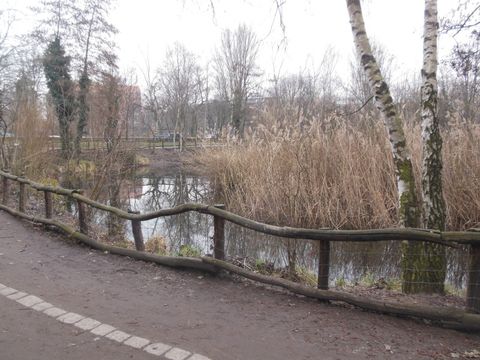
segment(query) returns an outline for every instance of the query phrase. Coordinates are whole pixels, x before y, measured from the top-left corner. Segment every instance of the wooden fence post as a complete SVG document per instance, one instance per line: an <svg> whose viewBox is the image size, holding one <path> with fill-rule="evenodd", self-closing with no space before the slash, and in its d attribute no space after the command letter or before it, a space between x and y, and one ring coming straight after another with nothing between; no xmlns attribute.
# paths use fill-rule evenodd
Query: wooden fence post
<svg viewBox="0 0 480 360"><path fill-rule="evenodd" d="M480 245L476 244L472 244L470 247L470 262L468 272L467 288L466 301L466 311L474 313L480 313Z"/></svg>
<svg viewBox="0 0 480 360"><path fill-rule="evenodd" d="M214 215L214 234L213 238L214 242L214 258L220 260L225 260L225 235L224 226L225 222L224 219ZM220 209L225 209L225 204L217 204L213 206Z"/></svg>
<svg viewBox="0 0 480 360"><path fill-rule="evenodd" d="M137 220L131 220L132 230L133 235L136 249L138 251L145 251L145 248L143 236L141 225L141 221ZM134 214L138 214L141 212L137 211L128 210L129 213Z"/></svg>
<svg viewBox="0 0 480 360"><path fill-rule="evenodd" d="M5 205L7 205L8 200L9 196L9 184L8 179L7 177L3 177L3 179L2 184L3 184L2 188L3 196L2 203ZM3 171L7 173L10 171L7 169L6 169Z"/></svg>
<svg viewBox="0 0 480 360"><path fill-rule="evenodd" d="M86 204L81 201L77 199L78 218L79 224L79 228L80 232L86 235L88 235L88 223L86 211ZM84 193L84 190L77 190L76 192L81 195L85 194Z"/></svg>
<svg viewBox="0 0 480 360"><path fill-rule="evenodd" d="M45 216L47 219L51 219L53 214L53 206L52 193L48 191L44 191L45 205Z"/></svg>
<svg viewBox="0 0 480 360"><path fill-rule="evenodd" d="M19 182L19 199L18 210L23 213L25 212L26 200L26 184L22 182ZM23 178L25 177L25 173L22 173L21 176Z"/></svg>
<svg viewBox="0 0 480 360"><path fill-rule="evenodd" d="M317 288L324 290L328 290L329 280L329 272L330 250L330 241L326 240L321 240L323 241L319 241L319 249L318 272L318 283Z"/></svg>

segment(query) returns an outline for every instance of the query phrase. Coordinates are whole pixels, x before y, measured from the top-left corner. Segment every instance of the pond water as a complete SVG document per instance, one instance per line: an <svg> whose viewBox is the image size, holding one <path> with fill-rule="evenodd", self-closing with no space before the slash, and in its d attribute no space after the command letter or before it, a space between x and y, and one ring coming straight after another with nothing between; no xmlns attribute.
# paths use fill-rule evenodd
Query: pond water
<svg viewBox="0 0 480 360"><path fill-rule="evenodd" d="M99 200L125 210L147 212L171 207L190 202L209 204L213 203L213 194L208 178L182 173L167 175L138 175L119 180L107 185ZM375 242L363 244L331 242L331 253L330 283L341 282L354 283L363 280L374 281L380 279L390 280L401 278L401 254L399 242ZM246 258L260 264L264 264L278 268L285 268L289 262L289 258L296 257L297 266L315 274L317 269L318 253L317 246L314 242L301 240L293 241L260 234L226 222L225 235L227 256L243 262ZM195 212L188 212L179 215L164 217L142 222L142 229L145 242L153 238L161 238L168 254L176 255L187 249L189 254L203 255L213 253L213 217ZM447 281L452 288L461 289L465 288L467 254L465 250L449 250L447 252ZM103 212L96 211L93 217L101 229L108 229L109 235L116 234L133 242L130 222L111 218Z"/></svg>

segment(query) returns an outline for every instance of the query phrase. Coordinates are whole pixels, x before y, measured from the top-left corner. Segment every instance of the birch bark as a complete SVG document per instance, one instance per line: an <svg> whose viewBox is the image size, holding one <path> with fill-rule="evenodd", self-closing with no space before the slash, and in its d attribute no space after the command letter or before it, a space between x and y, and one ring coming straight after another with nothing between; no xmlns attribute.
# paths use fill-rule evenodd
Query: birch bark
<svg viewBox="0 0 480 360"><path fill-rule="evenodd" d="M363 18L360 0L347 0L347 6L355 44L359 58L369 80L370 85L375 97L375 104L382 114L391 146L396 172L399 201L399 215L400 225L406 227L419 227L420 221L420 210L415 191L415 182L410 155L406 145L406 141L403 129L403 122L398 114L387 84L384 79L371 49ZM402 246L402 290L408 293L426 291L432 291L432 284L431 272L425 271L434 262L440 258L435 253L433 258L430 257L429 248L423 244L416 244L405 242ZM431 56L436 52L436 38L429 37L428 47L429 60L430 65ZM430 82L428 87L424 87L425 94L432 89ZM436 110L436 94L434 94L435 106ZM434 50L431 44L435 41ZM433 26L429 23L429 31ZM435 141L434 148L438 146ZM436 279L433 279L437 285Z"/></svg>
<svg viewBox="0 0 480 360"><path fill-rule="evenodd" d="M438 88L437 83L437 47L438 29L437 0L425 0L424 39L422 79L423 83L421 94L422 107L421 111L422 123L422 144L423 148L422 157L422 197L423 223L426 228L445 231L445 203L443 195L442 178L442 139L439 126L437 103ZM424 246L416 252L427 261L418 258L418 270L425 272L421 282L427 283L419 289L412 289L428 292L443 293L446 271L445 248L437 245L419 244Z"/></svg>
<svg viewBox="0 0 480 360"><path fill-rule="evenodd" d="M424 62L422 72L422 129L423 151L422 186L422 206L424 227L432 229L445 230L445 205L442 188L442 141L437 113L437 41L438 29L437 0L425 0L424 39ZM364 24L360 0L347 0L347 4L354 40L361 63L369 79L370 86L374 92L376 104L383 115L385 126L388 132L396 169L399 203L400 225L407 227L419 227L420 213L415 193L415 185L410 156L407 150L402 121L398 115L387 85L372 53ZM404 243L402 249L403 280L402 285L403 292L434 292L443 293L446 271L445 248L439 245Z"/></svg>
<svg viewBox="0 0 480 360"><path fill-rule="evenodd" d="M399 209L400 225L407 227L418 227L419 223L419 210L415 192L415 184L410 155L406 145L406 141L403 129L403 122L398 114L388 86L383 77L372 51L366 31L361 7L360 0L347 0L347 6L355 44L362 66L368 77L370 86L375 96L375 104L383 116L385 126L391 146L392 153L395 165L399 200Z"/></svg>

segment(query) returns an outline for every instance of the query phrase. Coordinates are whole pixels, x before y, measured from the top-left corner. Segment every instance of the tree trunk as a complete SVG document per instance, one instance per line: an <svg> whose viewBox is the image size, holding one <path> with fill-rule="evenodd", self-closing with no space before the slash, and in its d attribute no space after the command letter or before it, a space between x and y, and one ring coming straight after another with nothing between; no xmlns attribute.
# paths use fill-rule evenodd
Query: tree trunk
<svg viewBox="0 0 480 360"><path fill-rule="evenodd" d="M442 187L442 140L440 132L437 105L437 96L438 90L436 73L437 69L437 33L438 29L437 8L437 0L425 0L424 39L424 59L422 73L423 84L421 93L422 99L422 133L423 155L422 180L423 222L425 228L445 231L445 204ZM445 247L437 244L418 243L409 245L412 258L407 276L410 283L404 287L407 292L443 293L446 274L446 268Z"/></svg>
<svg viewBox="0 0 480 360"><path fill-rule="evenodd" d="M418 227L420 222L420 213L415 192L415 183L410 155L406 145L406 141L403 129L403 122L398 114L387 84L384 79L372 51L366 31L361 8L360 0L347 0L347 5L354 41L361 64L368 78L370 86L375 96L375 103L382 115L391 146L396 173L399 202L399 215L400 225L406 227ZM403 291L410 291L409 287L413 279L412 275L418 275L412 270L415 261L414 252L410 244L404 244L402 257L403 273Z"/></svg>
<svg viewBox="0 0 480 360"><path fill-rule="evenodd" d="M87 98L90 80L88 76L87 70L88 69L84 68L79 83L80 90L79 93L78 104L79 116L77 126L77 131L75 141L75 156L79 157L81 153L81 141L85 132L88 120L88 109Z"/></svg>
<svg viewBox="0 0 480 360"><path fill-rule="evenodd" d="M399 200L399 213L401 225L408 227L417 227L419 223L419 214L417 201L415 193L415 186L410 155L406 145L402 119L398 116L397 111L389 90L388 86L385 82L375 58L372 53L371 47L366 32L360 2L359 0L347 0L347 4L354 40L361 63L368 77L370 86L374 93L376 106L382 114L392 150L396 171Z"/></svg>

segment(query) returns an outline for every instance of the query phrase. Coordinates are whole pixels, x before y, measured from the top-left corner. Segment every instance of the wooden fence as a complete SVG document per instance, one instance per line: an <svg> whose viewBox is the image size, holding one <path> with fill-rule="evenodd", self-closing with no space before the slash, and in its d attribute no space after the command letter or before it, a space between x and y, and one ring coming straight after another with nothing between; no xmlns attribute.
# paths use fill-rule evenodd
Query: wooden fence
<svg viewBox="0 0 480 360"><path fill-rule="evenodd" d="M191 268L213 272L224 269L256 281L282 287L299 294L317 299L344 302L366 309L402 316L412 316L436 321L454 327L471 330L480 330L480 229L464 232L441 232L427 229L395 228L368 230L339 230L280 227L251 220L225 210L224 205L209 205L189 203L171 208L145 213L126 211L97 202L83 195L83 191L43 185L29 180L22 176L13 175L6 171L0 171L2 179L2 200L1 209L13 215L33 222L55 227L72 237L96 249L164 265ZM465 311L457 308L437 307L392 303L365 298L337 291L328 290L330 247L330 241L357 242L398 241L428 242L450 247L469 246L470 254ZM262 233L279 237L319 241L318 288L307 287L297 283L283 279L258 274L225 262L225 221ZM160 217L176 215L192 211L214 216L214 256L197 258L160 256L144 252L144 245L141 222ZM86 206L109 212L123 219L131 221L136 250L126 249L100 243L90 238ZM62 195L76 201L78 210L78 230L53 218L53 205L52 194ZM45 217L33 216L25 213L27 186L44 193L45 209ZM12 181L18 184L18 210L8 207L10 191L9 186Z"/></svg>
<svg viewBox="0 0 480 360"><path fill-rule="evenodd" d="M124 150L128 149L143 150L149 150L153 151L156 149L165 149L181 148L180 139L174 142L171 140L159 139L151 137L132 137L127 139L123 138L117 139L117 149ZM82 151L102 151L107 149L107 145L104 138L96 138L86 137L82 139L81 145ZM185 148L189 148L196 147L202 143L200 140L194 137L184 137L181 141L183 142L182 147ZM61 146L59 138L49 138L49 150L58 150Z"/></svg>

